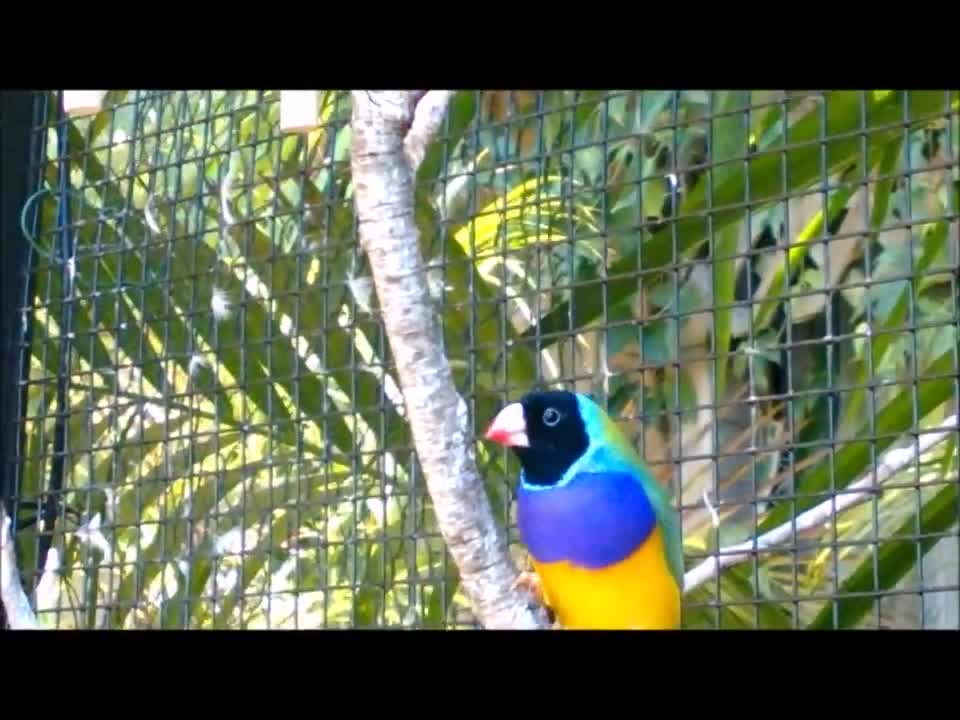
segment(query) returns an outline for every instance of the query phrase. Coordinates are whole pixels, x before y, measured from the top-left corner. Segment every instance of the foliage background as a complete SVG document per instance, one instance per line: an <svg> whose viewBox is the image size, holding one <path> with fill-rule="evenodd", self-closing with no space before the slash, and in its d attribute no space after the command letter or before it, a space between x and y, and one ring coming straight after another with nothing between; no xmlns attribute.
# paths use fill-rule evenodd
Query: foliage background
<svg viewBox="0 0 960 720"><path fill-rule="evenodd" d="M17 515L19 558L44 623L58 627L453 627L471 624L417 468L372 290L356 240L350 173L349 94L320 91L317 129L299 136L279 132L279 92L109 91L100 114L71 120L58 137L55 95L47 96L45 188L25 209L25 230L34 247L29 339ZM458 93L418 175L417 222L455 378L480 430L502 403L536 385L562 382L595 395L634 433L638 446L683 507L688 568L710 551L774 527L862 477L882 453L957 411L959 96L957 92L549 91ZM956 434L890 481L883 494L787 547L731 569L687 595L687 628L926 626L956 599L958 460ZM64 427L63 490L53 542L56 570L42 579L38 525L28 519L55 476L57 417ZM477 456L499 519L512 527L515 461L478 441ZM59 363L67 366L68 392L58 399ZM69 159L67 194L59 191L63 156ZM72 228L58 231L66 196ZM74 244L72 261L60 251L64 236ZM714 528L704 492L720 516Z"/></svg>

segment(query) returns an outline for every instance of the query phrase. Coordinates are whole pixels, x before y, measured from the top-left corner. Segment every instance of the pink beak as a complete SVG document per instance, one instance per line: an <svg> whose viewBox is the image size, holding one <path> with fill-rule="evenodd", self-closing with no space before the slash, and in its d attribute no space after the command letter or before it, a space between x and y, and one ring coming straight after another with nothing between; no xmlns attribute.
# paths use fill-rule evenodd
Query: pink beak
<svg viewBox="0 0 960 720"><path fill-rule="evenodd" d="M513 403L504 407L494 419L485 434L485 438L507 447L529 447L529 440L526 433L526 427L522 405L518 403Z"/></svg>

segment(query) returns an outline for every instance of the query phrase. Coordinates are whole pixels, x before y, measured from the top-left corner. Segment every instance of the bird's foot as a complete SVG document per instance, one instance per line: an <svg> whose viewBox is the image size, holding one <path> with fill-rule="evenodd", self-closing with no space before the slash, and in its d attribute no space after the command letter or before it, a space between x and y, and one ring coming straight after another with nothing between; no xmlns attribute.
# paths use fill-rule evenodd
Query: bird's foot
<svg viewBox="0 0 960 720"><path fill-rule="evenodd" d="M513 585L514 589L522 589L529 593L535 600L537 604L546 610L549 620L552 624L552 629L559 629L560 625L553 610L549 605L546 600L541 580L535 572L527 571L521 571Z"/></svg>
<svg viewBox="0 0 960 720"><path fill-rule="evenodd" d="M514 589L521 589L527 592L535 599L536 603L545 609L552 629L562 629L554 611L549 605L546 600L541 580L535 572L529 571L521 571L513 586Z"/></svg>
<svg viewBox="0 0 960 720"><path fill-rule="evenodd" d="M513 585L513 589L522 589L532 595L538 604L546 605L541 581L538 575L534 572L526 571L521 571Z"/></svg>

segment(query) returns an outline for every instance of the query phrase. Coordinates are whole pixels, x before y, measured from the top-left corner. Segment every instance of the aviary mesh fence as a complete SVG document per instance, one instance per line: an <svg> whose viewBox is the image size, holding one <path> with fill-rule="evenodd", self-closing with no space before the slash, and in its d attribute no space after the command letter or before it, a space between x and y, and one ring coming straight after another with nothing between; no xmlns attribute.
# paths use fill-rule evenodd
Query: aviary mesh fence
<svg viewBox="0 0 960 720"><path fill-rule="evenodd" d="M500 523L512 527L516 461L478 438L499 407L535 386L562 386L592 393L635 437L639 449L682 507L688 571L723 548L787 525L791 533L702 578L685 596L684 625L691 628L958 627L958 245L960 98L957 92L459 92L417 181L417 224L455 380L471 407L481 470ZM16 357L1 380L17 390L8 427L6 500L21 577L44 625L63 628L470 627L473 623L434 520L418 468L365 260L358 248L350 174L350 94L322 90L313 131L286 135L279 128L279 92L108 92L97 114L68 118L55 92L32 97L30 185L2 242L26 244L26 277L13 315ZM851 487L860 501L834 514L822 502L849 503ZM828 511L806 528L801 513L819 506ZM526 556L511 529L517 563Z"/></svg>

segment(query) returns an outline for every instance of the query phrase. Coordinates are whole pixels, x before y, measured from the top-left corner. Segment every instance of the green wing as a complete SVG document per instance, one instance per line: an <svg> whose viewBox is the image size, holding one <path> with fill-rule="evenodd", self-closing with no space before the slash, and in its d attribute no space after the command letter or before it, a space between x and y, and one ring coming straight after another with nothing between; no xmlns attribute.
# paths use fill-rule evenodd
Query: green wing
<svg viewBox="0 0 960 720"><path fill-rule="evenodd" d="M632 445L613 420L598 406L594 404L595 416L587 420L588 434L596 433L597 438L603 438L606 445L616 452L636 473L653 506L663 532L669 566L681 589L684 587L684 573L683 540L680 514L673 505L666 489L656 481L649 468Z"/></svg>
<svg viewBox="0 0 960 720"><path fill-rule="evenodd" d="M684 574L685 570L683 552L683 538L679 512L674 507L664 487L656 481L643 461L634 452L635 460L638 465L638 473L645 491L649 497L654 508L659 521L662 525L669 565L682 591L684 585Z"/></svg>

